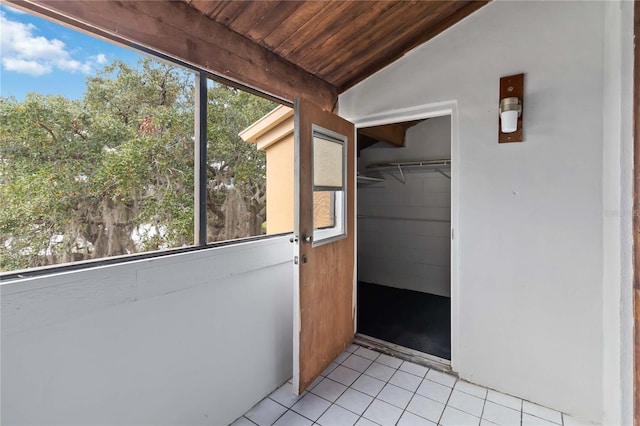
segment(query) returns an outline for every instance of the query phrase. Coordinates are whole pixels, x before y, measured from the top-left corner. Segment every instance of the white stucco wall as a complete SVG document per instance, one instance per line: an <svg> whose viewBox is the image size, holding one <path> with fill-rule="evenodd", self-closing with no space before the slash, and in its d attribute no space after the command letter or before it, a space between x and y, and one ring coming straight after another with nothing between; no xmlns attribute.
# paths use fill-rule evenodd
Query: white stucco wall
<svg viewBox="0 0 640 426"><path fill-rule="evenodd" d="M458 183L459 227L456 231L458 242L458 301L457 333L459 350L453 363L460 377L588 419L602 421L605 417L603 366L605 338L603 296L605 267L604 238L604 199L609 197L604 174L605 61L605 20L616 19L605 13L605 2L517 2L495 1L340 96L340 115L357 121L363 117L440 102L457 101L458 113L459 179ZM525 72L524 143L497 144L499 77ZM620 156L607 161L606 171L620 180ZM626 34L633 30L626 19L620 30ZM607 359L619 362L616 352ZM607 284L620 287L619 280Z"/></svg>
<svg viewBox="0 0 640 426"><path fill-rule="evenodd" d="M0 286L2 297L2 412L2 424L91 425L145 424L164 425L229 424L292 375L292 250L287 236L274 238L170 256L5 283Z"/></svg>

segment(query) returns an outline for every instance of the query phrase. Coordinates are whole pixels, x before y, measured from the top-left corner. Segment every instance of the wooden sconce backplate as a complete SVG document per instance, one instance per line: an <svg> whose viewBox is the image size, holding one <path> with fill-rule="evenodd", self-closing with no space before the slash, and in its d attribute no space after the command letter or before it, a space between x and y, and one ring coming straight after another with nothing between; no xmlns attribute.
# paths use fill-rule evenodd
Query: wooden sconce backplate
<svg viewBox="0 0 640 426"><path fill-rule="evenodd" d="M524 92L523 88L524 82L524 74L517 74L500 78L500 94L498 102L503 99L509 97L517 97L520 99L522 107L522 112L518 119L518 124L516 132L510 133L502 133L499 118L498 123L498 143L523 142L523 126L524 104Z"/></svg>

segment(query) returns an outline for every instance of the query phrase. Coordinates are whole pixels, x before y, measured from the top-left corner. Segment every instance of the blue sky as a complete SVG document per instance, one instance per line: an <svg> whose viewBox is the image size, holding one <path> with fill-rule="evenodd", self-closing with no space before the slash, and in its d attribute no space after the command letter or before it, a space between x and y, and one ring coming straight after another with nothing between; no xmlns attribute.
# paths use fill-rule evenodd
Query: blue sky
<svg viewBox="0 0 640 426"><path fill-rule="evenodd" d="M133 51L98 39L27 13L14 9L2 4L0 10L0 96L14 96L21 101L28 92L61 95L74 99L81 98L85 90L85 78L89 75L93 75L105 65L119 59L133 65L141 55Z"/></svg>

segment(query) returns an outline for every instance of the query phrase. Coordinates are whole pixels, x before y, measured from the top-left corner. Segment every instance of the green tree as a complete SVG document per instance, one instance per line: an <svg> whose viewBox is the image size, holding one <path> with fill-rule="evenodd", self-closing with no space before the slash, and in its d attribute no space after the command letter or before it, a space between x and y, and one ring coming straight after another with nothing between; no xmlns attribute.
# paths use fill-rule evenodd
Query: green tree
<svg viewBox="0 0 640 426"><path fill-rule="evenodd" d="M274 103L240 90L224 85L213 83L208 87L208 171L207 198L208 220L208 241L225 240L263 233L262 225L266 218L266 164L265 153L257 150L254 144L244 143L238 135L241 131L276 107Z"/></svg>
<svg viewBox="0 0 640 426"><path fill-rule="evenodd" d="M84 99L76 101L57 96L28 95L23 102L0 96L0 270L12 270L193 244L193 198L194 92L193 75L174 66L144 57L135 68L117 60L89 79ZM264 220L265 159L252 145L242 142L237 133L274 107L272 103L244 92L215 84L209 92L210 165L208 187L209 234L216 240L224 236L242 237L257 234L251 230L230 230L228 213L247 210L252 212L251 220L256 223Z"/></svg>

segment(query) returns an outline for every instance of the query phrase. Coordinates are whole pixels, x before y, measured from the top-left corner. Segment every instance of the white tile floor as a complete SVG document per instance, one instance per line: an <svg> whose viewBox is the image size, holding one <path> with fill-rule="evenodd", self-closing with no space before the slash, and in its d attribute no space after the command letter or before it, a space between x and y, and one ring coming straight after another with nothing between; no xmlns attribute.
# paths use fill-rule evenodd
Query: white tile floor
<svg viewBox="0 0 640 426"><path fill-rule="evenodd" d="M242 417L235 421L231 426L309 426L313 425L330 426L358 426L381 425L415 426L428 425L455 426L568 425L591 425L554 410L460 380L453 376L415 364L397 359L357 345L352 345L335 360L310 387L308 391L299 397L294 396L291 382L285 384L255 406Z"/></svg>

